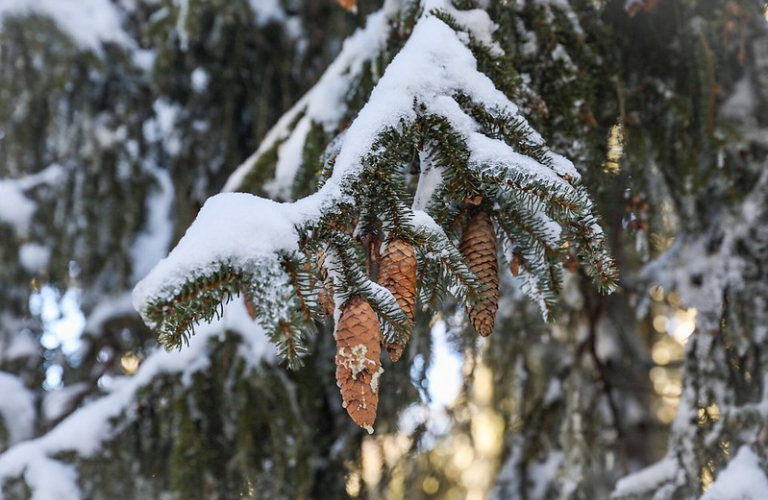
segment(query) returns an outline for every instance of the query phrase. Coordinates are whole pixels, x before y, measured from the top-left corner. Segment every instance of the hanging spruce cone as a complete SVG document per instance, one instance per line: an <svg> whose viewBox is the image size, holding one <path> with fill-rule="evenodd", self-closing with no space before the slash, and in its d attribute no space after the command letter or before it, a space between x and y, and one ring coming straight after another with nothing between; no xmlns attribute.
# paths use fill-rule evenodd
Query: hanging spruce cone
<svg viewBox="0 0 768 500"><path fill-rule="evenodd" d="M416 296L417 263L414 249L410 243L400 239L395 239L388 244L381 258L379 277L380 284L388 289L393 295L409 320L409 331L413 322ZM385 342L385 349L394 363L399 360L409 339L409 333L399 342Z"/></svg>
<svg viewBox="0 0 768 500"><path fill-rule="evenodd" d="M480 300L468 308L468 312L471 324L480 335L488 336L493 329L495 316L498 309L499 293L499 280L496 237L490 216L485 211L479 211L471 219L462 237L460 250L465 257L469 268L482 282L487 288Z"/></svg>
<svg viewBox="0 0 768 500"><path fill-rule="evenodd" d="M379 378L382 372L380 357L381 350L380 346L381 336L378 319L368 302L361 297L357 296L350 299L343 308L335 333L337 350L335 359L337 384L341 391L343 406L356 424L372 433L378 404Z"/></svg>
<svg viewBox="0 0 768 500"><path fill-rule="evenodd" d="M332 289L332 285L328 282L321 282L318 294L318 303L320 307L321 313L325 316L332 316L335 308L334 303L334 299Z"/></svg>

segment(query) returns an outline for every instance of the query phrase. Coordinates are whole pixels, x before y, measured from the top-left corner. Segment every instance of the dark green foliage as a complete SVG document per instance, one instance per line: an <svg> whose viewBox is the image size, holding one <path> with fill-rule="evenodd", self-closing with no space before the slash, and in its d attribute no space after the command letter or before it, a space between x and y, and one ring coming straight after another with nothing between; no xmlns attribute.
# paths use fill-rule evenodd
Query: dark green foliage
<svg viewBox="0 0 768 500"><path fill-rule="evenodd" d="M390 293L372 282L379 242L401 237L417 245L420 256L427 257L439 248L442 257L420 262L422 286L431 290L424 303L430 303L452 288L465 303L477 293L471 272L460 266L455 245L434 229L413 226L412 197L406 168L421 154L443 175L439 187L429 201L428 212L455 241L464 222L466 201L480 197L484 211L496 204L495 217L507 249L521 256L522 271L531 275L536 286L528 292L540 302L544 315L550 319L561 280L560 261L557 250L565 240L577 246L587 271L604 291L614 289L616 274L595 221L588 195L572 178L548 180L522 164L498 162L480 164L472 158L464 136L444 117L423 113L426 108L416 101L417 121L381 131L364 161L359 175L342 185L343 196L298 230L306 260L324 252L324 265L334 281L334 292L340 304L355 295L365 296L380 317L384 334L389 341L404 333L407 322ZM177 343L179 330L189 333L196 309L169 305L185 301L200 286L198 306L203 320L217 313L217 300L227 300L234 290L245 286L246 294L257 294L264 278L257 262L247 277L235 276L230 284L230 274L206 276L201 281L190 282L168 302L150 303L146 316L157 323L162 337ZM456 98L489 138L502 141L515 151L541 163L541 168L553 168L550 154L523 119L483 108L461 94ZM297 283L294 265L291 282L300 307L287 315L301 320L264 313L255 315L286 353L293 353L294 328L303 331L319 318L318 312L304 303L303 290L311 290L310 282ZM305 141L300 185L306 185L317 170L311 160L318 157L318 145L324 142L318 130ZM325 155L325 172L330 172L338 142L333 142ZM554 224L566 230L562 239L547 234L547 227ZM272 154L265 154L254 165L258 166ZM167 315L179 317L174 320L162 320Z"/></svg>

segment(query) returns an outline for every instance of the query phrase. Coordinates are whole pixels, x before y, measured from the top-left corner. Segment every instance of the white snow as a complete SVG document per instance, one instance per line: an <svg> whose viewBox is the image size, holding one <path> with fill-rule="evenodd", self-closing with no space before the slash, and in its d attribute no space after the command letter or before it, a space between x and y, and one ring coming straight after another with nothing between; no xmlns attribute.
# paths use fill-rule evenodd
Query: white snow
<svg viewBox="0 0 768 500"><path fill-rule="evenodd" d="M271 22L280 22L285 20L286 15L279 0L249 0L249 4L256 17L257 24L261 26Z"/></svg>
<svg viewBox="0 0 768 500"><path fill-rule="evenodd" d="M191 74L191 85L193 90L198 93L204 92L207 88L210 80L210 75L203 68L197 67Z"/></svg>
<svg viewBox="0 0 768 500"><path fill-rule="evenodd" d="M132 52L132 61L136 66L144 71L149 72L154 66L157 55L155 50L143 49L137 49Z"/></svg>
<svg viewBox="0 0 768 500"><path fill-rule="evenodd" d="M499 140L490 138L479 133L473 133L469 138L469 145L471 149L471 161L479 166L493 167L510 169L517 173L542 181L546 181L574 197L576 196L575 189L552 170L539 163L531 157L514 152L510 146Z"/></svg>
<svg viewBox="0 0 768 500"><path fill-rule="evenodd" d="M0 5L0 22L6 17L36 14L50 17L53 21L83 49L89 49L99 52L102 43L113 43L132 48L135 44L123 30L120 13L113 3L108 0L1 0Z"/></svg>
<svg viewBox="0 0 768 500"><path fill-rule="evenodd" d="M169 155L176 156L180 151L181 147L181 143L176 126L177 119L182 110L179 106L170 102L164 98L156 100L153 104L153 109L155 113L155 117L147 121L143 125L143 134L147 141L154 142L161 141Z"/></svg>
<svg viewBox="0 0 768 500"><path fill-rule="evenodd" d="M144 230L138 234L130 250L132 262L132 276L134 283L142 278L166 255L173 236L173 221L171 215L175 192L170 172L155 165L151 162L144 162L144 168L158 181L154 192L146 197L146 212L148 218Z"/></svg>
<svg viewBox="0 0 768 500"><path fill-rule="evenodd" d="M28 236L31 221L37 206L34 202L25 197L23 193L16 183L12 180L0 180L0 223L10 224L19 236L24 237Z"/></svg>
<svg viewBox="0 0 768 500"><path fill-rule="evenodd" d="M724 117L736 120L748 121L755 111L757 105L755 91L750 80L750 75L748 72L744 77L737 82L733 91L726 101L722 104L721 111Z"/></svg>
<svg viewBox="0 0 768 500"><path fill-rule="evenodd" d="M623 478L618 481L613 494L618 497L629 496L635 494L640 494L652 490L666 482L673 480L675 473L678 468L676 460L670 458L666 458L648 467Z"/></svg>
<svg viewBox="0 0 768 500"><path fill-rule="evenodd" d="M299 122L288 139L279 146L278 153L278 159L275 171L275 176L271 181L265 184L265 190L273 198L287 200L291 198L291 189L293 181L297 173L303 162L303 150L307 135L311 129L311 120L305 115Z"/></svg>
<svg viewBox="0 0 768 500"><path fill-rule="evenodd" d="M443 169L436 165L433 165L430 158L422 150L419 153L421 171L417 187L414 196L414 200L412 208L416 211L425 209L428 205L434 194L441 184L443 179Z"/></svg>
<svg viewBox="0 0 768 500"><path fill-rule="evenodd" d="M718 330L719 314L724 289L738 290L744 287L745 258L737 251L737 243L742 238L749 237L747 231L759 224L761 211L757 207L763 207L768 186L768 169L762 172L755 186L749 194L735 210L722 214L709 223L720 236L718 245L711 250L711 233L695 238L682 236L677 238L664 255L658 258L642 270L641 276L649 283L653 283L678 292L684 305L700 311L696 318L696 326L699 331L709 332ZM693 277L698 277L701 283L696 283ZM707 315L707 311L715 313Z"/></svg>
<svg viewBox="0 0 768 500"><path fill-rule="evenodd" d="M95 333L101 332L105 323L114 318L135 314L135 309L133 308L131 294L127 292L115 297L104 297L89 314L84 327L84 332Z"/></svg>
<svg viewBox="0 0 768 500"><path fill-rule="evenodd" d="M51 249L38 243L30 242L21 246L19 250L19 261L26 271L31 274L36 274L38 273L48 266L51 254Z"/></svg>
<svg viewBox="0 0 768 500"><path fill-rule="evenodd" d="M275 265L276 253L289 253L298 249L297 227L312 226L328 208L343 202L354 203L347 186L360 174L380 135L390 128L399 129L404 122L413 122L418 115L413 102L421 103L427 113L443 116L466 138L473 168L523 174L526 179L546 182L575 197L575 189L558 175L557 170L578 176L569 161L553 155L556 171L514 151L508 145L478 133L476 125L453 98L459 91L492 112L518 117L518 109L477 67L474 57L462 41L462 36L428 11L436 8L453 9L447 0L430 0L406 44L391 62L366 103L344 134L331 177L316 193L293 203L278 203L246 194L224 193L209 199L180 243L134 290L134 304L140 312L154 299L168 299L175 295L188 280L210 274L224 263L242 271L264 262ZM333 131L346 110L345 95L352 78L360 73L363 63L378 53L390 30L387 16L391 7L391 1L381 11L369 16L366 26L346 41L340 55L316 85L272 129L255 154L230 177L224 191L236 189L261 155L282 140L276 178L268 187L273 195L287 196L301 161L301 153L310 124L316 122ZM477 30L482 25L490 33L495 27L486 16L464 13ZM531 143L543 144L541 136L524 123ZM434 191L434 185L422 187L417 203L423 207L425 192ZM289 130L299 117L298 126ZM440 180L435 176L429 183Z"/></svg>
<svg viewBox="0 0 768 500"><path fill-rule="evenodd" d="M200 211L195 221L168 257L159 262L149 275L136 286L133 294L135 307L140 311L147 301L158 295L161 290L166 291L168 297L174 295L176 291L190 276L200 276L209 273L223 261L240 269L245 269L255 264L259 260L274 260L278 251L297 249L297 238L290 212L281 207L291 207L243 193L225 193L210 198Z"/></svg>
<svg viewBox="0 0 768 500"><path fill-rule="evenodd" d="M0 179L0 222L11 225L19 237L24 238L28 236L31 222L37 207L36 203L29 199L24 193L37 187L46 184L50 185L61 181L64 175L64 168L57 164L53 164L38 172L24 177Z"/></svg>
<svg viewBox="0 0 768 500"><path fill-rule="evenodd" d="M304 114L304 119L323 125L326 131L334 130L347 110L346 101L346 93L354 79L359 76L365 63L373 59L385 44L391 29L388 18L395 10L392 0L388 0L382 10L368 16L365 27L358 30L345 41L338 56L325 72L317 84L288 111L284 114L263 140L256 152L243 162L229 178L223 190L228 191L236 190L261 156L272 148L277 141L286 140L294 131L289 128L300 115ZM283 178L282 183L288 186L273 184L271 189L281 192L290 187L291 179Z"/></svg>
<svg viewBox="0 0 768 500"><path fill-rule="evenodd" d="M701 500L764 500L768 494L768 479L766 475L765 467L758 456L748 446L744 445L738 451L736 455L718 475L715 481L701 498Z"/></svg>
<svg viewBox="0 0 768 500"><path fill-rule="evenodd" d="M8 340L7 347L0 348L0 361L9 361L22 358L35 357L39 355L40 345L33 337L29 330L23 330L11 336Z"/></svg>
<svg viewBox="0 0 768 500"><path fill-rule="evenodd" d="M230 302L226 307L227 312L221 320L199 325L186 348L178 352L155 351L141 364L135 375L117 380L111 393L77 410L46 434L41 437L23 442L10 448L0 456L0 485L5 479L23 476L33 492L33 499L43 500L80 499L80 494L73 469L49 457L65 451L73 451L83 457L89 457L98 451L104 441L110 438L114 429L111 419L119 417L131 408L137 390L151 383L160 374L180 374L183 379L192 372L206 366L199 361L208 357L209 339L221 338L226 330L241 332L246 345L239 352L252 367L264 362L270 362L275 359L274 349L264 333L248 316L242 301ZM20 403L13 402L15 417L21 421L21 416L16 409ZM31 417L27 416L24 421L31 422Z"/></svg>
<svg viewBox="0 0 768 500"><path fill-rule="evenodd" d="M33 432L35 420L35 414L34 400L32 394L18 377L4 372L0 372L0 417L2 425L8 433L10 444L15 444L30 438Z"/></svg>
<svg viewBox="0 0 768 500"><path fill-rule="evenodd" d="M52 390L45 395L42 406L43 411L43 415L46 421L52 422L58 419L67 411L72 400L89 388L87 382L80 382L63 387L57 390Z"/></svg>

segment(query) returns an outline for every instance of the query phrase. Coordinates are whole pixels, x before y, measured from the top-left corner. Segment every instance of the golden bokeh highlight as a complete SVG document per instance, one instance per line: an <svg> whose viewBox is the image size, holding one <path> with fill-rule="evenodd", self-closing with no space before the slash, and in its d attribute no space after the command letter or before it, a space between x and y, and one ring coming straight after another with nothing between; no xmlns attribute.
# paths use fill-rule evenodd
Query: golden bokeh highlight
<svg viewBox="0 0 768 500"><path fill-rule="evenodd" d="M120 364L121 368L123 372L127 375L131 375L135 374L139 367L140 361L137 355L132 352L128 352L121 357Z"/></svg>
<svg viewBox="0 0 768 500"><path fill-rule="evenodd" d="M422 488L426 494L430 495L434 495L439 489L440 484L438 479L432 476L428 476L423 480L422 484Z"/></svg>
<svg viewBox="0 0 768 500"><path fill-rule="evenodd" d="M359 496L361 489L361 479L360 474L356 472L353 472L347 475L345 487L346 492L349 496L354 498Z"/></svg>

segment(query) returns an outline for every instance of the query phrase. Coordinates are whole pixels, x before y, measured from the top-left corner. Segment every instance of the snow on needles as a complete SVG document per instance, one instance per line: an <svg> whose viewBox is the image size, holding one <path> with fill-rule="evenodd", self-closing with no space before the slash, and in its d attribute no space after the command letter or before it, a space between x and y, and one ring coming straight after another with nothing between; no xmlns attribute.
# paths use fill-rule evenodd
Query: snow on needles
<svg viewBox="0 0 768 500"><path fill-rule="evenodd" d="M346 132L331 176L319 191L293 203L279 203L240 193L219 194L208 201L177 247L134 289L134 304L140 312L152 301L172 299L188 280L211 273L223 263L245 271L249 264L280 253L289 253L298 249L297 227L311 227L327 209L339 203L353 201L348 186L360 173L381 134L392 127L396 129L417 118L414 102L421 104L427 113L446 117L466 138L472 154L482 162L486 159L481 150L488 146L488 140L482 141L476 137L476 124L451 98L459 93L466 95L479 105L498 113L517 116L517 107L480 71L471 51L462 41L465 37L428 12L438 7L454 14L450 2L430 0L404 47L391 62L366 103ZM345 45L338 59L314 88L278 122L254 156L239 168L228 181L225 190L236 188L256 162L255 158L281 140L285 140L288 128L300 116L322 123L339 119L338 111L329 110L327 98L333 103L342 102L338 83L345 69L360 67L387 37L387 5L383 10L369 17L365 30L358 31ZM504 154L513 160L514 169L525 170L530 177L571 188L547 167L533 160L523 161L510 150ZM472 29L492 32L496 27L488 18L475 15L472 19ZM292 176L280 173L297 170L298 166L278 164L277 178L283 186ZM557 170L572 170L570 163L562 159ZM296 163L301 155L279 149ZM306 134L305 125L293 131L302 136ZM543 140L531 130L531 141L538 142ZM371 42L366 50L360 48L360 41ZM284 188L276 186L276 193Z"/></svg>
<svg viewBox="0 0 768 500"><path fill-rule="evenodd" d="M285 113L264 139L255 153L243 162L230 177L223 190L228 191L235 191L246 176L253 168L258 159L278 142L285 141L297 150L289 158L294 162L301 161L301 151L305 137L311 123L321 124L326 130L332 130L347 112L346 93L354 79L358 77L366 62L370 61L381 51L391 30L388 15L397 11L390 6L393 2L389 0L382 10L368 16L365 27L358 30L345 41L338 56L325 72L317 84L300 99L289 111ZM276 168L275 179L265 187L270 195L276 198L285 198L299 165L290 162L283 156L289 152L281 148L280 159ZM300 134L298 139L290 140L291 134ZM291 130L291 125L300 117L295 129Z"/></svg>
<svg viewBox="0 0 768 500"><path fill-rule="evenodd" d="M60 453L74 450L81 457L90 457L99 450L103 442L111 438L114 426L110 420L129 413L137 391L151 382L160 374L180 374L184 383L189 383L193 373L208 367L208 348L210 339L222 338L225 331L236 331L242 333L244 344L238 352L252 369L275 358L274 347L249 316L242 301L234 301L226 306L227 314L220 320L199 325L196 336L190 339L189 346L180 352L155 351L142 363L134 376L117 379L111 393L77 410L45 435L13 446L0 455L0 485L6 480L23 476L27 484L32 488L32 500L79 500L81 496L74 467L50 458ZM8 384L5 378L0 377L0 394L12 394L6 391ZM12 403L17 412L25 407L22 403ZM19 428L19 436L26 437L27 430ZM32 420L30 416L26 421L30 424L30 433ZM25 416L19 412L18 418ZM0 490L0 500L4 497Z"/></svg>
<svg viewBox="0 0 768 500"><path fill-rule="evenodd" d="M164 297L172 297L190 276L204 276L220 263L225 262L240 269L247 268L258 260L273 258L278 251L293 251L298 248L297 234L294 228L295 221L289 218L289 212L278 203L243 193L226 193L208 199L194 222L169 256L161 261L144 280L135 287L133 294L135 307L140 311L145 303L158 295L159 290L165 290Z"/></svg>

